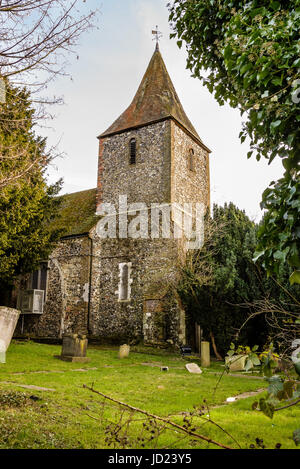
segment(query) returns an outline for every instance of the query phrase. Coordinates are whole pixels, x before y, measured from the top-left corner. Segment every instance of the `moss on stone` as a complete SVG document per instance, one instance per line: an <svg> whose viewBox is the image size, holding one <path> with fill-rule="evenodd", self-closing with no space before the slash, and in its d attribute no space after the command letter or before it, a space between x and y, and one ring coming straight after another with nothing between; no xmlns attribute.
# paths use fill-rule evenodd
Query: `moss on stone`
<svg viewBox="0 0 300 469"><path fill-rule="evenodd" d="M62 202L58 217L53 222L57 228L63 229L63 237L68 236L87 234L96 224L99 218L96 214L96 189L86 190L61 196Z"/></svg>

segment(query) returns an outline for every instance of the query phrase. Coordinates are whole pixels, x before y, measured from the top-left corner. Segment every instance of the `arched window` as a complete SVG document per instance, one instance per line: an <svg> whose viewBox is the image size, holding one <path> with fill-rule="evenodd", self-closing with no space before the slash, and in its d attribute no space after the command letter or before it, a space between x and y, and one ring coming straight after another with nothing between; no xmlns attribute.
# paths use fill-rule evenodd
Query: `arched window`
<svg viewBox="0 0 300 469"><path fill-rule="evenodd" d="M136 138L135 140L134 138L130 140L130 164L132 165L136 164Z"/></svg>
<svg viewBox="0 0 300 469"><path fill-rule="evenodd" d="M188 162L189 170L191 171L195 171L195 164L194 157L195 159L194 150L192 149L189 150Z"/></svg>

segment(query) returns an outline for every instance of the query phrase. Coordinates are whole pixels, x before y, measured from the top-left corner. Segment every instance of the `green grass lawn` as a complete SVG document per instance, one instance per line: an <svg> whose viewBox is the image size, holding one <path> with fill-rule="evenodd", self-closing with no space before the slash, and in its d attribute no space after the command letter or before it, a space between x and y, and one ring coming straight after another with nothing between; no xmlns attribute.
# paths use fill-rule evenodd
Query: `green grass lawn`
<svg viewBox="0 0 300 469"><path fill-rule="evenodd" d="M259 394L226 405L226 398L267 388L267 383L254 374L245 377L224 375L219 382L223 369L221 363L214 363L200 375L189 374L185 367L186 361L178 355L146 348L134 348L127 359L119 360L117 347L89 347L88 354L92 361L88 364L66 363L53 357L60 354L61 347L25 342L13 342L7 352L7 364L0 364L0 448L97 448L120 447L123 441L117 442L112 438L112 430L106 434L107 427L118 423L126 429L125 423L132 420L125 433L127 447L142 448L215 448L212 444L193 438L182 439L182 435L174 429L162 431L159 437L156 425L147 423L141 414L121 413L119 407L106 401L82 386L87 385L118 400L156 415L170 419L180 425L186 424L183 413L193 412L195 406L199 408L204 406L203 415L195 417L190 428L194 427L196 432L234 448L248 448L259 437L267 448L274 448L277 443L281 443L283 448L296 448L292 438L293 431L300 426L300 407L293 407L276 413L272 421L259 412L251 410L252 402L258 398ZM26 389L17 385L32 385L53 390ZM160 365L169 366L169 372L160 371ZM209 416L217 425L207 421ZM108 446L114 442L115 446Z"/></svg>

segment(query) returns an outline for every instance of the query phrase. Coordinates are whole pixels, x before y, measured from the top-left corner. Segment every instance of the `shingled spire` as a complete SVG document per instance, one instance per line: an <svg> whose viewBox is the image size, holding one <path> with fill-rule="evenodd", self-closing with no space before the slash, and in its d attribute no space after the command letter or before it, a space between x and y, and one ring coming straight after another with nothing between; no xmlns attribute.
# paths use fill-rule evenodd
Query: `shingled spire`
<svg viewBox="0 0 300 469"><path fill-rule="evenodd" d="M178 97L158 47L157 46L137 92L131 104L123 114L102 134L98 137L105 137L128 130L171 118L176 121L195 138L202 143L202 142L195 129L186 115Z"/></svg>

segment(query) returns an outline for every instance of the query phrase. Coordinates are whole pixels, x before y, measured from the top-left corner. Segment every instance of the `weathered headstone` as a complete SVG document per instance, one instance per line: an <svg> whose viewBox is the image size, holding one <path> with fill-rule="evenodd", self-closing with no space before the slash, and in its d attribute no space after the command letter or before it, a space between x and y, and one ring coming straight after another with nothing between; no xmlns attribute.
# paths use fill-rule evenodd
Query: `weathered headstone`
<svg viewBox="0 0 300 469"><path fill-rule="evenodd" d="M202 341L201 344L201 366L205 368L211 367L210 366L210 343L205 341Z"/></svg>
<svg viewBox="0 0 300 469"><path fill-rule="evenodd" d="M5 344L3 340L0 340L0 363L6 363L6 351Z"/></svg>
<svg viewBox="0 0 300 469"><path fill-rule="evenodd" d="M198 365L194 363L190 363L185 365L186 369L191 373L196 374L201 374L202 372L202 371Z"/></svg>
<svg viewBox="0 0 300 469"><path fill-rule="evenodd" d="M10 344L12 338L20 315L20 311L10 308L4 307L0 307L0 362L5 364L5 354Z"/></svg>
<svg viewBox="0 0 300 469"><path fill-rule="evenodd" d="M90 362L90 358L87 358L86 356L88 341L85 335L77 334L65 334L63 338L62 352L60 356L55 356L64 361L85 363Z"/></svg>
<svg viewBox="0 0 300 469"><path fill-rule="evenodd" d="M130 350L130 346L125 344L121 346L120 345L119 352L119 357L120 359L125 358L127 358L129 355Z"/></svg>
<svg viewBox="0 0 300 469"><path fill-rule="evenodd" d="M229 366L230 371L242 371L245 369L245 365L247 358L247 356L245 355L234 355L230 357L226 357L225 360L226 365L230 365Z"/></svg>

